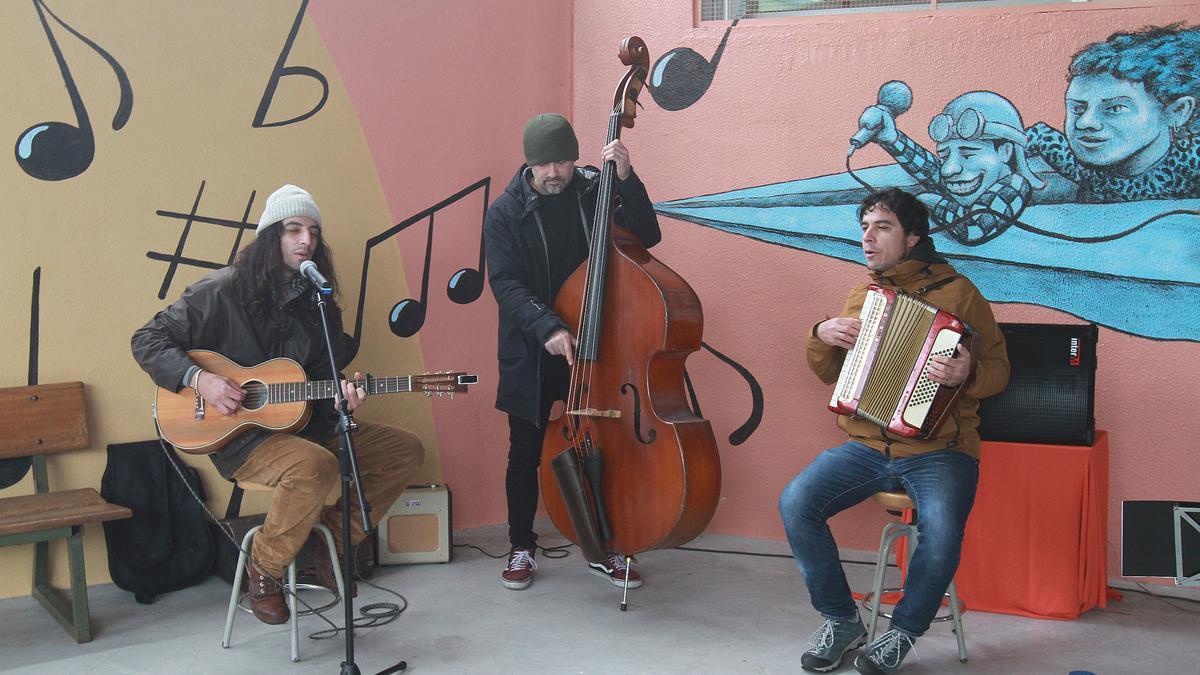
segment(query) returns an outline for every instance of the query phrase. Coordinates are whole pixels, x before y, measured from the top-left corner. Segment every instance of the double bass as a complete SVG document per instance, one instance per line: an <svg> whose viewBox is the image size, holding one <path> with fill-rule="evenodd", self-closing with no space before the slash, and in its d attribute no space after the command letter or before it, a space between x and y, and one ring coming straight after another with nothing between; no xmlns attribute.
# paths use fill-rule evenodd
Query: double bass
<svg viewBox="0 0 1200 675"><path fill-rule="evenodd" d="M688 407L684 371L686 356L700 348L703 320L700 300L684 279L648 253L636 236L614 222L615 164L608 160L602 168L588 259L564 282L553 307L578 338L564 413L549 423L543 440L540 485L546 511L559 532L578 545L586 560L600 562L610 550L628 555L683 544L700 534L710 521L718 503L721 478L720 462L711 426ZM620 138L621 129L634 127L637 100L649 68L649 53L641 38L632 35L622 42L618 58L629 68L616 89L606 144Z"/></svg>

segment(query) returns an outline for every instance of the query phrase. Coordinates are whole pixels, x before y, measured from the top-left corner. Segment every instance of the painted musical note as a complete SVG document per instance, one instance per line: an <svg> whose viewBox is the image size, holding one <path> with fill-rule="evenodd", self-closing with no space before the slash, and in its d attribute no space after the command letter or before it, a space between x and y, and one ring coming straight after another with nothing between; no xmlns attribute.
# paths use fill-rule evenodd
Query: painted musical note
<svg viewBox="0 0 1200 675"><path fill-rule="evenodd" d="M30 319L28 375L27 386L38 385L39 328L40 324L40 294L41 266L34 268L33 276ZM21 480L27 474L32 462L32 456L24 456L0 459L0 490L13 485Z"/></svg>
<svg viewBox="0 0 1200 675"><path fill-rule="evenodd" d="M214 270L233 264L245 232L257 226L249 222L249 215L256 197L256 191L251 191L240 220L235 220L197 214L206 183L202 178L191 212L185 213L160 209L156 211L156 215L185 221L175 250L173 254L150 251L146 254L149 259L168 262L168 268L158 294L159 299L165 299L178 266L183 265ZM236 234L226 261L218 262L185 257L183 253L194 222L236 229Z"/></svg>
<svg viewBox="0 0 1200 675"><path fill-rule="evenodd" d="M389 313L388 321L390 330L399 337L410 337L420 330L426 319L434 230L434 215L439 211L459 201L482 188L483 198L481 221L487 210L490 199L490 176L484 178L443 200L369 239L366 244L355 327L350 346L350 360L356 355L361 335L371 250L377 245L392 238L400 232L415 224L428 219L428 232L423 267L420 299L405 299L396 304ZM484 284L484 266L483 237L481 226L479 258L476 266L460 269L452 275L447 285L447 296L456 304L467 304L479 298Z"/></svg>
<svg viewBox="0 0 1200 675"><path fill-rule="evenodd" d="M60 19L42 0L32 0L60 69L77 120L75 125L58 121L39 122L26 129L17 139L15 150L17 162L26 173L39 180L56 181L78 176L90 166L95 154L95 139L87 110L61 50L46 18L46 12L61 26L97 52L112 68L118 81L120 98L112 123L113 131L120 131L131 116L133 97L129 80L122 66L107 51Z"/></svg>
<svg viewBox="0 0 1200 675"><path fill-rule="evenodd" d="M284 45L271 74L252 123L252 128L273 127L282 126L303 121L311 117L321 110L329 97L329 86L326 78L321 72L306 66L284 66L300 27L305 13L308 0L302 0L300 7ZM266 115L270 107L280 79L286 76L304 76L314 78L322 86L322 94L319 102L306 113L281 121L265 122Z"/></svg>
<svg viewBox="0 0 1200 675"><path fill-rule="evenodd" d="M678 47L670 50L661 56L651 68L648 85L652 97L664 110L675 111L684 109L694 104L705 94L711 83L733 27L740 21L735 19L727 29L710 61L688 47Z"/></svg>

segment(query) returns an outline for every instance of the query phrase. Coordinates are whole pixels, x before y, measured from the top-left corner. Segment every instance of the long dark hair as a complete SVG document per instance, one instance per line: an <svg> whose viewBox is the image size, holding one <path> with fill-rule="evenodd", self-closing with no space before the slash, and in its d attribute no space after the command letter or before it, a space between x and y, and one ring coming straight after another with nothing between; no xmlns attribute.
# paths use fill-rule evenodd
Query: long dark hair
<svg viewBox="0 0 1200 675"><path fill-rule="evenodd" d="M296 273L283 263L281 241L282 225L277 221L259 233L254 240L240 251L233 266L231 289L235 297L248 311L255 323L265 326L277 304L281 285ZM332 251L321 235L313 252L313 260L321 272L334 288L333 300L336 307L340 296L340 290L332 260Z"/></svg>

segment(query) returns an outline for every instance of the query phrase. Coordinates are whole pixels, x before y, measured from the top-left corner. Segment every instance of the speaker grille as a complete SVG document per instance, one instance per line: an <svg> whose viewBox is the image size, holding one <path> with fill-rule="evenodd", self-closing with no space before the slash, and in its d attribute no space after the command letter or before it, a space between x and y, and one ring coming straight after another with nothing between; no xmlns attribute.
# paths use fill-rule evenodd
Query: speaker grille
<svg viewBox="0 0 1200 675"><path fill-rule="evenodd" d="M1094 390L1098 328L1093 324L1003 324L999 325L1006 339L1011 372L1007 388L999 394L981 401L979 413L981 418L979 431L982 440L1073 445L1090 445L1094 443Z"/></svg>

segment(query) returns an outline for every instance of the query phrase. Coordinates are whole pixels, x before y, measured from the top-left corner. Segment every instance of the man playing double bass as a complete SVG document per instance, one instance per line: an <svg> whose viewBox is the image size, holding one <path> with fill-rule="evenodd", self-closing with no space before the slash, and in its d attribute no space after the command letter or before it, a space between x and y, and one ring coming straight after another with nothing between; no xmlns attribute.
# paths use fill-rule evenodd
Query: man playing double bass
<svg viewBox="0 0 1200 675"><path fill-rule="evenodd" d="M570 123L561 115L550 113L533 116L525 125L523 135L525 161L506 189L489 207L483 228L490 284L499 306L498 348L499 378L496 407L508 414L510 437L506 484L511 549L501 578L505 587L516 590L528 588L537 569L535 557L537 534L532 530L539 489L537 473L544 434L553 401L565 399L576 338L552 308L557 294L571 273L587 259L597 199L599 171L592 167L575 167L579 144ZM602 148L601 161L616 164L617 221L636 234L647 249L661 240L659 225L646 189L631 167L628 151L619 138ZM628 570L623 557L612 552L606 561L589 564L589 571L619 586L639 587L643 581L636 571Z"/></svg>

